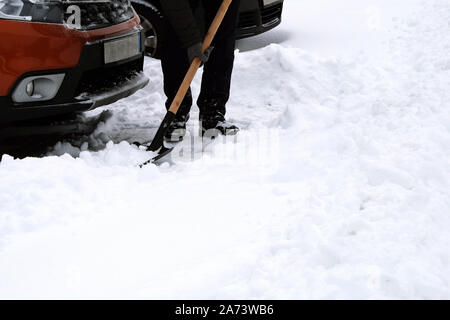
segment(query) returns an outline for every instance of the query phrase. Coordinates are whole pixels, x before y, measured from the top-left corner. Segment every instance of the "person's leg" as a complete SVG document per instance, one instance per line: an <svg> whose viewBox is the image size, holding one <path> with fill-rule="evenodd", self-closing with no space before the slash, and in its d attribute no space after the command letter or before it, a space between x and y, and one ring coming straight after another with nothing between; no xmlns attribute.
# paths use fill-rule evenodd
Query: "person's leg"
<svg viewBox="0 0 450 320"><path fill-rule="evenodd" d="M186 54L186 50L182 48L172 27L167 23L164 29L164 43L162 47L162 52L161 63L164 80L164 91L167 98L166 103L166 109L169 109L175 97L189 67L188 59ZM189 114L193 101L190 88L178 111L175 119L169 128L165 138L172 140L179 140L185 135L186 123L189 119Z"/></svg>
<svg viewBox="0 0 450 320"><path fill-rule="evenodd" d="M164 91L167 98L166 103L166 107L168 110L172 102L175 97L182 82L189 67L188 59L186 54L186 50L180 46L179 42L172 28L167 24L164 36L165 41L162 50L161 64L164 78ZM189 114L192 103L192 98L191 91L190 88L177 114L181 116L185 116Z"/></svg>
<svg viewBox="0 0 450 320"><path fill-rule="evenodd" d="M201 90L197 103L200 110L200 120L210 122L207 127L213 126L215 122L219 121L224 122L225 120L226 107L230 94L230 89L234 60L234 54L236 38L236 26L238 17L240 2L239 0L233 0L231 5L213 42L214 49L208 61L204 67ZM209 26L214 18L222 2L221 0L203 0L203 4L206 17L206 25Z"/></svg>

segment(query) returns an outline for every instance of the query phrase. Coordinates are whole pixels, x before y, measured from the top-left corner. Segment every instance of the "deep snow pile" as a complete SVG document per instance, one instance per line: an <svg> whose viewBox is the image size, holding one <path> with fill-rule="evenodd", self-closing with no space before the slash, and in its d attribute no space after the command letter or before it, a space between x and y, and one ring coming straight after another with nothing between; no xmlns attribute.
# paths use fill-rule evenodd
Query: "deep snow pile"
<svg viewBox="0 0 450 320"><path fill-rule="evenodd" d="M346 48L345 54L322 50L323 44L302 49L302 37L237 55L229 117L244 129L235 141L213 143L202 152L196 143L194 150L184 149L195 161L177 158L173 163L137 169L135 165L149 156L128 143L151 136L163 115L160 66L156 61L146 60L146 73L152 77L151 85L136 95L115 105L113 118L99 127L90 144L98 144L112 139L101 152L90 151L87 143L80 148L63 142L46 158L17 160L4 155L0 167L0 297L115 298L450 298L450 139L450 67L448 27L450 4L447 0L430 0L420 4L399 0L393 6L384 0L379 2L381 17L389 16L391 7L408 7L408 13L399 14L379 33L380 37L356 50ZM287 0L286 25L294 32L297 10L307 10L314 7ZM320 13L310 10L314 23L321 19ZM376 14L368 24L377 29ZM341 32L339 36L348 40L354 36ZM196 134L195 121L191 121L191 133ZM198 77L193 87L198 93ZM378 12L372 4L369 13Z"/></svg>

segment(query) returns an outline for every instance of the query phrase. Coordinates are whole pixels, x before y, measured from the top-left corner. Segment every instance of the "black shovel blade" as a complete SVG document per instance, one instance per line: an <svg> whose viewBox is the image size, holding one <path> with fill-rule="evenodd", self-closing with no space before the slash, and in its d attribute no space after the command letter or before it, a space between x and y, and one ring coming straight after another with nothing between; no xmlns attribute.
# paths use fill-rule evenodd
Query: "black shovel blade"
<svg viewBox="0 0 450 320"><path fill-rule="evenodd" d="M166 156L172 152L174 148L167 148L163 145L156 156L149 160L139 165L140 169L141 168L149 164L153 164L155 163Z"/></svg>
<svg viewBox="0 0 450 320"><path fill-rule="evenodd" d="M168 130L169 126L173 121L175 117L175 114L169 111L168 111L165 116L152 141L150 145L146 150L154 152L159 150L157 156L139 165L140 169L141 168L149 164L152 164L163 158L173 150L173 148L168 148L164 146L164 136Z"/></svg>
<svg viewBox="0 0 450 320"><path fill-rule="evenodd" d="M174 149L174 147L170 148L163 146L158 153L158 155L153 158L152 161L155 162L163 158L167 155L171 153Z"/></svg>
<svg viewBox="0 0 450 320"><path fill-rule="evenodd" d="M165 148L163 144L164 140L164 136L168 130L169 127L173 121L175 117L175 114L169 111L168 111L165 116L160 126L157 131L153 140L148 149L151 151L156 151L160 149L161 148Z"/></svg>

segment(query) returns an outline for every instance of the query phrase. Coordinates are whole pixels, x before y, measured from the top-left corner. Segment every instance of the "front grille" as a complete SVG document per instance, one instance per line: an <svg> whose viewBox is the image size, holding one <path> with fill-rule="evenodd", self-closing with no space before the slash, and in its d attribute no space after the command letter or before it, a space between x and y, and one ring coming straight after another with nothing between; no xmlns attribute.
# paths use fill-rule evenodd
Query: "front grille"
<svg viewBox="0 0 450 320"><path fill-rule="evenodd" d="M282 3L274 5L263 8L262 13L262 24L265 26L270 25L278 21L281 19L282 9Z"/></svg>
<svg viewBox="0 0 450 320"><path fill-rule="evenodd" d="M68 21L69 17L74 13L67 13L67 8L70 6L75 5L79 7L81 12L81 30L89 30L101 28L112 25L115 25L130 20L134 15L133 9L129 0L69 0L64 2L65 10L65 21ZM69 12L73 12L70 9Z"/></svg>
<svg viewBox="0 0 450 320"><path fill-rule="evenodd" d="M141 72L143 62L141 58L121 65L110 67L105 67L91 70L84 72L82 76L74 97L83 98L84 95L107 91L118 86L122 83L131 79Z"/></svg>
<svg viewBox="0 0 450 320"><path fill-rule="evenodd" d="M238 28L241 29L247 29L257 27L258 23L258 16L256 11L254 12L245 12L241 13L239 17Z"/></svg>

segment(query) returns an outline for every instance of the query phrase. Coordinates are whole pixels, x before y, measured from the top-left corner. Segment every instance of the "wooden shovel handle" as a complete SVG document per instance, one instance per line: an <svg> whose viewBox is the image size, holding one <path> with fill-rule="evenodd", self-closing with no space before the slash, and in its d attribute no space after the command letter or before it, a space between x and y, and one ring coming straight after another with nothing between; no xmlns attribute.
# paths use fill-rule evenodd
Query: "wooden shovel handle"
<svg viewBox="0 0 450 320"><path fill-rule="evenodd" d="M169 112L176 114L181 104L184 99L191 84L199 68L200 68L201 62L199 58L195 58L192 63L172 103L169 109ZM223 1L204 39L202 48L203 52L210 47L215 36L233 0L223 0Z"/></svg>

